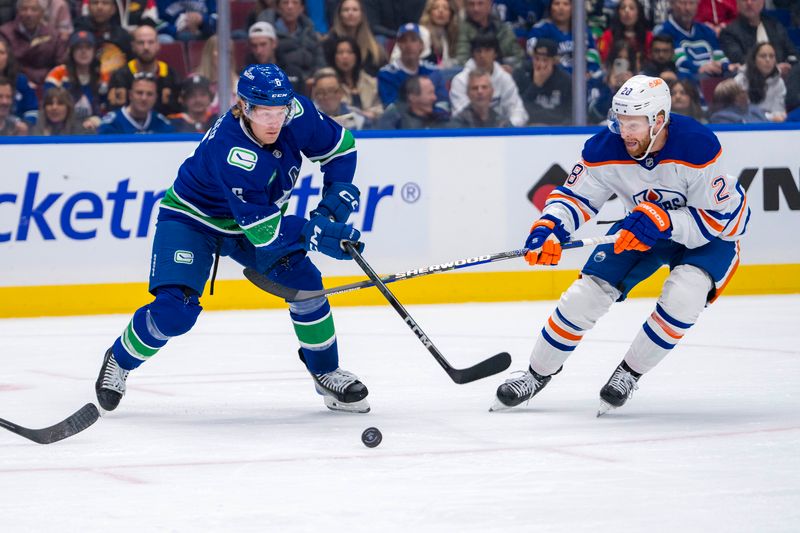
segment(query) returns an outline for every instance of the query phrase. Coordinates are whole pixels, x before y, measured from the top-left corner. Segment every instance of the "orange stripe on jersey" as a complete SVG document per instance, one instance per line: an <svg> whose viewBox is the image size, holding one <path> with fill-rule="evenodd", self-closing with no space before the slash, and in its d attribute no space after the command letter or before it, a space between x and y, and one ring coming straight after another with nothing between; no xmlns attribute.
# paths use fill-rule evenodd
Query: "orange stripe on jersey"
<svg viewBox="0 0 800 533"><path fill-rule="evenodd" d="M667 163L671 163L678 164L698 169L707 167L715 163L722 153L721 147L720 149L713 159L712 159L706 163L698 165L681 160L675 159L666 159L659 162L660 164Z"/></svg>
<svg viewBox="0 0 800 533"><path fill-rule="evenodd" d="M585 165L589 167L595 167L609 165L617 164L622 165L637 164L636 160L611 160L598 162L594 163L590 162L584 160Z"/></svg>
<svg viewBox="0 0 800 533"><path fill-rule="evenodd" d="M683 337L683 335L678 333L671 328L663 319L654 312L651 315L651 317L662 329L668 335L673 338L677 340Z"/></svg>
<svg viewBox="0 0 800 533"><path fill-rule="evenodd" d="M729 236L735 235L742 220L745 212L747 209L747 198L746 195L743 199L742 205L740 209L740 214L738 215L736 223L731 231L726 235Z"/></svg>
<svg viewBox="0 0 800 533"><path fill-rule="evenodd" d="M575 341L579 341L582 339L582 335L580 336L572 334L557 325L553 320L551 315L548 321L549 326L559 335L564 338L570 340Z"/></svg>
<svg viewBox="0 0 800 533"><path fill-rule="evenodd" d="M716 221L702 209L697 209L698 213L699 213L706 224L713 229L718 232L722 232L725 227Z"/></svg>
<svg viewBox="0 0 800 533"><path fill-rule="evenodd" d="M570 203L575 206L582 215L584 219L584 222L588 221L591 217L581 206L579 202L573 198L562 194L555 193L551 193L547 198L546 202L552 199L556 199L568 201Z"/></svg>

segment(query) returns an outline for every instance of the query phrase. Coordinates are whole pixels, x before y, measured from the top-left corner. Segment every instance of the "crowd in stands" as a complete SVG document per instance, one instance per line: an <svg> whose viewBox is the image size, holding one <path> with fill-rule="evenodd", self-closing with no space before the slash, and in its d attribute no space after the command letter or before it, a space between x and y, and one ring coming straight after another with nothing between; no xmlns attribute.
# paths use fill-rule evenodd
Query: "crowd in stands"
<svg viewBox="0 0 800 533"><path fill-rule="evenodd" d="M285 70L297 91L311 98L320 109L350 129L481 128L572 124L573 0L231 0L230 77L234 92L230 102L218 101L217 1L207 0L0 0L0 135L60 135L134 133L205 132L235 101L235 87L240 70L249 63L276 63ZM710 123L800 122L800 0L587 0L586 42L578 44L586 51L587 113L590 123L604 124L614 93L636 73L663 77L671 86L673 111Z"/></svg>

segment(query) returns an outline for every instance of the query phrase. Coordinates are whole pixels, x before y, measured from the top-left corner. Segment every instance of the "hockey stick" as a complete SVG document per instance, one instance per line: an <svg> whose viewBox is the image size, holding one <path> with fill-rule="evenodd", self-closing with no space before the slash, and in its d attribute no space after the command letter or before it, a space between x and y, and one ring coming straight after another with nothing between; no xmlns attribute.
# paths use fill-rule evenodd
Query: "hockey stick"
<svg viewBox="0 0 800 533"><path fill-rule="evenodd" d="M272 281L265 275L252 268L246 267L243 272L248 280L262 290L289 301L295 302L308 300L332 294L337 294L374 286L377 284L370 279L336 287L318 290L304 290L291 288ZM444 272L521 257L527 253L527 249L516 250L462 259L445 263L410 270L380 278L384 284ZM617 234L571 241L562 244L562 249L571 249L610 243L616 240Z"/></svg>
<svg viewBox="0 0 800 533"><path fill-rule="evenodd" d="M20 426L4 419L0 418L0 426L10 431L39 444L50 444L70 437L86 429L96 422L100 416L97 408L93 403L88 403L77 411L62 421L50 427L39 429L31 429Z"/></svg>
<svg viewBox="0 0 800 533"><path fill-rule="evenodd" d="M451 365L406 310L362 256L351 242L343 242L347 251L401 317L408 326L455 383L464 384L496 374L503 371L511 365L511 356L506 352L501 352L471 367L463 369L456 369Z"/></svg>

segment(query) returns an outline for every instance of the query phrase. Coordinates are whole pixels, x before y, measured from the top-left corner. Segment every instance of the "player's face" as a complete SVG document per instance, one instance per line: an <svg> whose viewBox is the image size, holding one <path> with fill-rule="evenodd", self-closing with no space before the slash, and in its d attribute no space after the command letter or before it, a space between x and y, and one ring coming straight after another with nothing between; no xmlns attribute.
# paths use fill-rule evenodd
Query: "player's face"
<svg viewBox="0 0 800 533"><path fill-rule="evenodd" d="M626 149L629 154L634 157L639 157L643 155L650 143L650 128L648 120L645 116L632 116L620 115L616 118L619 122L620 134L625 144Z"/></svg>
<svg viewBox="0 0 800 533"><path fill-rule="evenodd" d="M288 106L246 106L242 106L245 110L245 116L249 119L251 129L258 140L264 144L271 144L276 141L285 122L288 115L289 110Z"/></svg>

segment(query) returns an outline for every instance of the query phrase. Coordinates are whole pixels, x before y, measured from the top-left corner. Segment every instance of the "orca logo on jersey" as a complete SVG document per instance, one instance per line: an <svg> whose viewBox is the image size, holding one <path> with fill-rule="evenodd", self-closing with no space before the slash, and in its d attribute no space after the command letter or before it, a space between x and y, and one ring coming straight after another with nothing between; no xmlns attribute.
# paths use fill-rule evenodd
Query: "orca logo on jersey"
<svg viewBox="0 0 800 533"><path fill-rule="evenodd" d="M637 193L631 198L635 206L643 202L649 202L657 205L665 210L677 209L686 205L687 201L686 196L677 191L665 189L648 189Z"/></svg>
<svg viewBox="0 0 800 533"><path fill-rule="evenodd" d="M227 162L233 166L239 167L246 171L251 171L256 167L258 156L255 152L241 147L232 147L227 157Z"/></svg>

